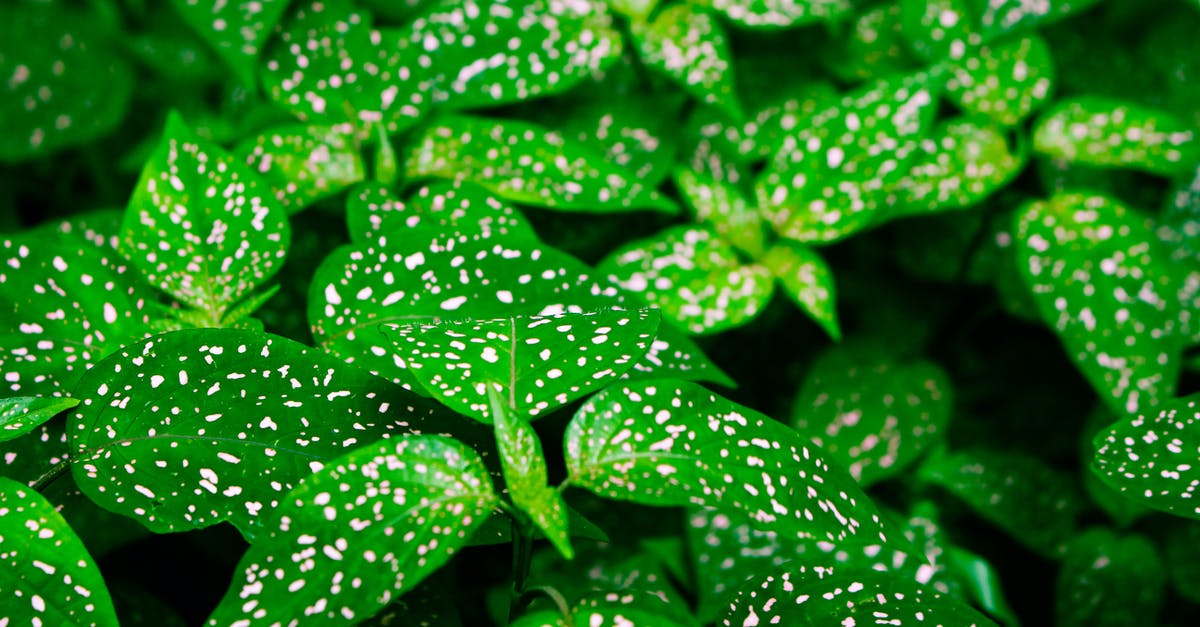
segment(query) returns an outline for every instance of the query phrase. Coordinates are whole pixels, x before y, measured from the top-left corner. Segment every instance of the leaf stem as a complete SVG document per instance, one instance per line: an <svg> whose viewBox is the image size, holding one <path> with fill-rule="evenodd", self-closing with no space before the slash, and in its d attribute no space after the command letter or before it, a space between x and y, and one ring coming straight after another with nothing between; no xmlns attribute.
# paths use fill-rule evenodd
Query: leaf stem
<svg viewBox="0 0 1200 627"><path fill-rule="evenodd" d="M513 553L512 576L512 589L510 594L509 623L523 612L526 605L525 588L532 563L533 528L520 516L513 516L512 521Z"/></svg>
<svg viewBox="0 0 1200 627"><path fill-rule="evenodd" d="M65 457L60 461L36 479L31 485L33 490L40 492L69 471L71 464L71 458Z"/></svg>
<svg viewBox="0 0 1200 627"><path fill-rule="evenodd" d="M523 604L528 604L530 601L529 597L540 594L545 596L550 599L563 618L567 627L574 627L573 619L570 613L570 608L568 603L564 596L556 589L550 586L534 586L525 591L524 596Z"/></svg>

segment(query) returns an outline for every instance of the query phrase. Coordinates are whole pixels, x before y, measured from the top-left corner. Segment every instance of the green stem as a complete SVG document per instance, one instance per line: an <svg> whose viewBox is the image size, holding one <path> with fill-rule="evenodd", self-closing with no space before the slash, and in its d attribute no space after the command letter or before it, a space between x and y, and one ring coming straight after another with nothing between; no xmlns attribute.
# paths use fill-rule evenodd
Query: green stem
<svg viewBox="0 0 1200 627"><path fill-rule="evenodd" d="M56 480L69 471L71 465L71 461L68 457L64 459L52 467L35 480L31 487L36 491L40 492Z"/></svg>
<svg viewBox="0 0 1200 627"><path fill-rule="evenodd" d="M567 627L574 627L573 619L570 613L570 607L564 596L555 588L548 586L534 586L525 591L523 604L527 605L531 601L530 597L540 594L545 596L550 599L563 618Z"/></svg>
<svg viewBox="0 0 1200 627"><path fill-rule="evenodd" d="M510 594L509 623L524 612L525 605L524 593L532 561L533 535L533 527L518 516L513 516L512 521L513 553L512 578L512 589Z"/></svg>

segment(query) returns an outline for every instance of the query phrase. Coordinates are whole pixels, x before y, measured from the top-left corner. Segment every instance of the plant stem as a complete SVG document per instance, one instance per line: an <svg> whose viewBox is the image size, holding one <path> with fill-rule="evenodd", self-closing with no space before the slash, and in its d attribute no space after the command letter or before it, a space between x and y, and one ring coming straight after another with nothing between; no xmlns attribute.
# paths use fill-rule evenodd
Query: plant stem
<svg viewBox="0 0 1200 627"><path fill-rule="evenodd" d="M525 607L524 596L525 587L531 566L533 541L533 528L518 516L513 516L512 521L513 553L512 576L512 589L510 595L509 622L522 613Z"/></svg>
<svg viewBox="0 0 1200 627"><path fill-rule="evenodd" d="M526 590L524 597L529 597L539 594L543 595L550 599L563 618L567 627L574 627L573 619L570 613L570 609L568 603L563 595L555 588L548 586L535 586ZM524 603L529 603L527 599Z"/></svg>
<svg viewBox="0 0 1200 627"><path fill-rule="evenodd" d="M64 458L35 480L31 487L36 491L40 492L68 471L71 465L71 460L68 458Z"/></svg>

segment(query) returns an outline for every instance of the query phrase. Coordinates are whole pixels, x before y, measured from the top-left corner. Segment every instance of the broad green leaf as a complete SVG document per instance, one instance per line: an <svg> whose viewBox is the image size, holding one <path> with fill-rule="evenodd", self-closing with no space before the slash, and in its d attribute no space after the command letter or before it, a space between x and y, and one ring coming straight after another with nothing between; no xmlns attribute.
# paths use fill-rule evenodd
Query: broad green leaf
<svg viewBox="0 0 1200 627"><path fill-rule="evenodd" d="M974 29L974 20L968 0L899 0L901 29L915 53L927 61L937 61L943 59L959 60L972 48L978 45L981 39Z"/></svg>
<svg viewBox="0 0 1200 627"><path fill-rule="evenodd" d="M1192 346L1200 343L1200 164L1187 176L1183 177L1168 192L1166 206L1160 213L1155 221L1155 235L1167 250L1177 269L1176 276L1177 293L1182 307L1181 314L1182 332Z"/></svg>
<svg viewBox="0 0 1200 627"><path fill-rule="evenodd" d="M1180 399L1165 400L1156 407L1117 421L1097 435L1094 442L1096 448L1093 466L1099 477L1114 489L1152 508L1191 518L1200 518L1200 506L1193 502L1194 487L1200 484L1200 465L1196 464L1196 451L1200 445L1200 437L1196 437L1194 424L1200 423L1200 411L1196 405L1200 397L1191 396Z"/></svg>
<svg viewBox="0 0 1200 627"><path fill-rule="evenodd" d="M703 0L702 4L706 4L723 13L726 17L740 26L752 28L780 28L796 26L816 22L824 22L833 21L853 11L853 0Z"/></svg>
<svg viewBox="0 0 1200 627"><path fill-rule="evenodd" d="M521 203L563 210L603 213L647 209L670 213L679 211L676 206L620 168L609 163L602 154L532 123L465 116L443 116L412 142L413 147L405 163L407 178L435 177L467 180L483 186L502 198Z"/></svg>
<svg viewBox="0 0 1200 627"><path fill-rule="evenodd" d="M969 120L957 119L945 123L933 134L920 142L919 154L910 162L906 175L897 183L898 195L897 204L890 208L889 215L894 216L928 213L965 208L979 203L1008 183L1017 176L1024 165L1024 155L1010 150L1007 139L1000 129L989 125L980 125Z"/></svg>
<svg viewBox="0 0 1200 627"><path fill-rule="evenodd" d="M1122 101L1098 97L1082 97L1059 102L1042 114L1033 131L1033 150L1046 155L1084 165L1135 169L1157 174L1169 175L1184 171L1200 160L1200 146L1193 126L1169 113Z"/></svg>
<svg viewBox="0 0 1200 627"><path fill-rule="evenodd" d="M891 74L911 71L917 63L910 50L909 43L903 34L901 16L905 3L894 1L877 5L859 14L852 22L843 25L829 45L822 59L829 71L842 80L852 82L877 79Z"/></svg>
<svg viewBox="0 0 1200 627"><path fill-rule="evenodd" d="M962 602L919 585L906 578L893 573L870 571L836 575L822 579L797 581L785 568L773 575L760 575L742 589L731 603L721 624L729 627L764 624L780 624L801 627L824 627L834 625L884 624L897 625L937 625L963 627L986 627L996 624Z"/></svg>
<svg viewBox="0 0 1200 627"><path fill-rule="evenodd" d="M472 532L499 503L485 465L477 453L463 443L446 437L407 435L396 440L364 446L334 460L291 490L265 528L266 534L242 557L229 590L209 619L210 625L288 622L304 615L326 624L353 624L370 616L437 570L466 544Z"/></svg>
<svg viewBox="0 0 1200 627"><path fill-rule="evenodd" d="M719 107L734 119L740 119L743 115L735 87L731 48L721 23L711 14L701 7L687 3L672 5L658 12L652 22L633 22L631 28L633 39L641 59L646 66L663 74L680 85L697 100Z"/></svg>
<svg viewBox="0 0 1200 627"><path fill-rule="evenodd" d="M447 250L457 243L465 241L480 241L495 238L508 242L527 241L531 243L537 242L537 235L520 212L482 188L463 181L438 181L422 187L411 195L407 203L398 201L385 186L377 184L364 185L350 195L347 205L347 217L352 241L359 243L376 242L384 246L389 241L416 239L429 242L430 250Z"/></svg>
<svg viewBox="0 0 1200 627"><path fill-rule="evenodd" d="M124 117L133 87L133 69L108 44L93 15L66 8L59 4L25 2L0 5L0 76L4 76L3 89L0 93L0 120L4 120L4 131L0 138L0 162L14 162L88 142L115 128Z"/></svg>
<svg viewBox="0 0 1200 627"><path fill-rule="evenodd" d="M1127 420L1115 418L1111 411L1099 404L1090 412L1080 433L1079 446L1080 471L1084 490L1092 502L1121 528L1128 528L1152 510L1144 504L1141 494L1127 490L1121 491L1101 478L1099 474L1092 469L1096 448L1093 443L1097 436L1112 427L1114 422Z"/></svg>
<svg viewBox="0 0 1200 627"><path fill-rule="evenodd" d="M442 0L398 31L403 71L413 73L412 89L419 89L433 104L454 109L465 109L509 103L565 91L593 76L619 58L622 47L621 34L612 27L612 19L600 0L569 2L552 0Z"/></svg>
<svg viewBox="0 0 1200 627"><path fill-rule="evenodd" d="M738 187L728 182L715 180L707 174L684 168L675 170L673 180L697 221L711 226L721 238L755 260L763 255L765 244L764 224L757 208L752 206Z"/></svg>
<svg viewBox="0 0 1200 627"><path fill-rule="evenodd" d="M53 505L35 491L7 478L0 477L0 588L0 624L117 626L117 617L102 575L85 547Z"/></svg>
<svg viewBox="0 0 1200 627"><path fill-rule="evenodd" d="M981 608L1003 625L1019 625L1019 620L1009 605L1001 586L1000 575L992 565L983 558L968 551L952 546L947 549L943 567L949 570L948 577L953 577L963 589L958 596L965 599L969 598L977 608Z"/></svg>
<svg viewBox="0 0 1200 627"><path fill-rule="evenodd" d="M1068 16L1086 9L1098 2L1098 0L1047 0L1036 2L1025 0L973 0L978 16L981 32L985 40L995 39L1010 33L1026 31L1058 21Z"/></svg>
<svg viewBox="0 0 1200 627"><path fill-rule="evenodd" d="M1084 498L1070 477L1045 465L1040 459L1021 453L998 450L965 450L930 458L919 467L919 477L941 487L960 499L980 516L1003 530L1029 549L1048 557L1061 555L1075 531L1075 519L1084 508Z"/></svg>
<svg viewBox="0 0 1200 627"><path fill-rule="evenodd" d="M178 300L206 314L211 326L221 324L227 311L272 277L285 257L291 237L286 214L254 172L226 152L196 136L177 114L171 113L161 142L144 169L126 210L119 247L149 281Z"/></svg>
<svg viewBox="0 0 1200 627"><path fill-rule="evenodd" d="M543 610L527 614L509 623L510 627L565 627L572 625L594 627L693 627L696 622L680 615L678 611L658 596L640 590L620 593L602 592L585 598L571 608L569 624L557 610Z"/></svg>
<svg viewBox="0 0 1200 627"><path fill-rule="evenodd" d="M77 405L79 400L73 398L14 397L0 399L0 442L8 441L29 433L60 413Z"/></svg>
<svg viewBox="0 0 1200 627"><path fill-rule="evenodd" d="M1068 353L1104 401L1119 417L1147 410L1172 396L1180 366L1179 303L1171 285L1172 267L1143 219L1107 197L1062 193L1044 202L1030 203L1018 216L1016 233L1018 266L1045 322L1055 329Z"/></svg>
<svg viewBox="0 0 1200 627"><path fill-rule="evenodd" d="M1004 127L1015 127L1046 101L1056 80L1056 71L1049 46L1044 39L1036 35L985 45L973 50L963 58L947 63L946 95L965 112L984 117Z"/></svg>
<svg viewBox="0 0 1200 627"><path fill-rule="evenodd" d="M392 352L432 396L463 414L491 424L494 418L488 399L493 392L500 395L508 410L525 420L539 417L617 379L647 352L661 320L656 310L625 311L606 310L580 313L560 313L542 316L514 316L490 320L478 319L403 326L386 325L383 332L394 341Z"/></svg>
<svg viewBox="0 0 1200 627"><path fill-rule="evenodd" d="M275 128L244 141L232 152L254 170L271 189L279 205L289 214L294 214L324 198L363 180L366 176L363 160L353 133L343 127L291 125Z"/></svg>
<svg viewBox="0 0 1200 627"><path fill-rule="evenodd" d="M812 538L838 542L851 536L885 541L881 519L870 501L842 469L829 466L803 438L780 423L716 395L695 384L662 380L612 386L585 402L569 424L563 441L568 474L567 485L584 488L600 496L659 506L689 504L737 510L758 524L789 538Z"/></svg>
<svg viewBox="0 0 1200 627"><path fill-rule="evenodd" d="M632 242L619 248L597 266L596 272L624 290L641 295L650 305L661 308L668 319L694 334L717 332L747 323L767 304L773 292L773 278L763 266L742 264L735 249L709 228L681 225L667 230L651 238Z"/></svg>
<svg viewBox="0 0 1200 627"><path fill-rule="evenodd" d="M1193 603L1200 602L1200 522L1176 518L1171 520L1166 533L1160 536L1163 560L1165 564L1165 572L1174 591L1182 597Z"/></svg>
<svg viewBox="0 0 1200 627"><path fill-rule="evenodd" d="M929 130L937 104L936 83L929 73L923 72L879 81L844 97L838 105L815 115L803 126L784 140L755 185L758 205L779 236L803 242L828 242L843 238L872 225L887 202L894 185L907 171L908 160L917 154L920 139Z"/></svg>
<svg viewBox="0 0 1200 627"><path fill-rule="evenodd" d="M824 454L843 467L862 485L867 486L900 473L929 447L941 440L950 418L953 405L949 376L937 364L923 360L901 361L870 345L844 344L830 349L813 363L793 405L792 424L800 433L814 442Z"/></svg>
<svg viewBox="0 0 1200 627"><path fill-rule="evenodd" d="M223 521L232 522L246 537L260 533L264 519L294 485L343 451L394 434L469 428L468 421L443 412L435 420L432 404L340 360L287 339L249 331L203 329L163 334L129 346L91 369L74 389L81 402L68 424L75 480L85 493L103 507L137 518L151 530L162 532L201 528Z"/></svg>
<svg viewBox="0 0 1200 627"><path fill-rule="evenodd" d="M64 394L86 369L116 347L149 332L150 317L148 311L156 295L153 289L141 282L117 253L115 236L120 218L119 213L93 213L0 240L0 307L5 313L0 324L0 363L6 395L43 396Z"/></svg>
<svg viewBox="0 0 1200 627"><path fill-rule="evenodd" d="M675 558L661 554L667 550L682 557L683 547L678 538L668 536L664 538L645 539L635 544L612 544L605 542L581 544L573 561L563 560L555 550L544 550L534 554L528 580L530 588L542 585L552 587L562 595L570 606L599 592L628 594L650 594L668 603L677 615L691 616L690 605L672 581L673 571L667 562Z"/></svg>
<svg viewBox="0 0 1200 627"><path fill-rule="evenodd" d="M65 420L51 420L40 425L29 433L11 440L0 442L0 476L6 477L32 487L38 484L40 479L50 476L60 471L57 465L65 461L68 454L67 439L64 429Z"/></svg>
<svg viewBox="0 0 1200 627"><path fill-rule="evenodd" d="M784 292L835 341L842 339L836 307L836 289L832 271L821 256L812 248L782 239L770 247L758 262L778 280Z"/></svg>
<svg viewBox="0 0 1200 627"><path fill-rule="evenodd" d="M174 6L188 23L224 60L235 72L244 85L254 86L257 61L263 45L281 18L291 0L257 0L250 2L221 2L202 0L171 0Z"/></svg>
<svg viewBox="0 0 1200 627"><path fill-rule="evenodd" d="M1056 594L1055 624L1065 627L1114 627L1139 624L1158 624L1157 617L1163 603L1166 579L1162 561L1153 543L1141 535L1118 535L1106 529L1096 528L1082 533L1069 544L1059 572Z"/></svg>

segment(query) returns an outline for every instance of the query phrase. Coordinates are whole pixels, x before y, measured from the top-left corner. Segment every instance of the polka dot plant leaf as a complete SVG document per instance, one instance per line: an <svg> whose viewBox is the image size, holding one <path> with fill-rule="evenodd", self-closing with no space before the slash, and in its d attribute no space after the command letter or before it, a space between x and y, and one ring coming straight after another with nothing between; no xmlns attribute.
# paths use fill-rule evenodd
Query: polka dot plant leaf
<svg viewBox="0 0 1200 627"><path fill-rule="evenodd" d="M790 298L826 332L835 341L840 340L842 336L836 308L836 288L832 270L816 250L797 243L780 240L770 247L759 261L776 279L784 294Z"/></svg>
<svg viewBox="0 0 1200 627"><path fill-rule="evenodd" d="M390 238L394 241L427 238L434 249L449 249L457 242L490 240L538 242L537 235L519 211L480 187L464 181L436 181L413 192L407 203L399 201L383 184L365 184L350 194L347 204L347 219L352 241L363 244L375 242L385 246Z"/></svg>
<svg viewBox="0 0 1200 627"><path fill-rule="evenodd" d="M897 183L898 195L897 203L890 208L890 215L896 217L908 214L919 214L966 208L979 203L1007 184L1020 172L1025 162L1024 154L1010 150L1007 139L999 128L962 119L955 119L943 124L935 133L920 142L918 156L911 160L906 177Z"/></svg>
<svg viewBox="0 0 1200 627"><path fill-rule="evenodd" d="M5 477L0 477L0 566L0 622L7 624L58 625L93 625L112 627L118 625L117 616L100 570L79 538L51 503L34 490Z"/></svg>
<svg viewBox="0 0 1200 627"><path fill-rule="evenodd" d="M1181 308L1183 334L1192 345L1200 344L1200 163L1189 176L1181 177L1168 193L1166 205L1154 221L1155 235L1169 252L1170 258L1177 270L1175 281Z"/></svg>
<svg viewBox="0 0 1200 627"><path fill-rule="evenodd" d="M672 179L698 222L710 225L721 238L752 258L760 258L764 251L766 235L761 215L737 186L725 181L718 181L705 173L680 168L675 173Z"/></svg>
<svg viewBox="0 0 1200 627"><path fill-rule="evenodd" d="M321 200L365 179L365 168L361 154L352 132L338 127L289 125L275 128L244 141L233 150L234 154L259 174L263 181L271 188L278 203L288 214L294 214Z"/></svg>
<svg viewBox="0 0 1200 627"><path fill-rule="evenodd" d="M242 625L288 622L303 617L326 624L352 624L371 615L421 582L457 553L498 503L487 470L477 453L451 438L408 435L389 441L364 446L331 461L327 467L311 475L286 495L265 529L266 533L239 562L230 590L209 619L208 625Z"/></svg>
<svg viewBox="0 0 1200 627"><path fill-rule="evenodd" d="M1180 173L1200 159L1200 146L1193 126L1167 112L1154 110L1131 103L1096 97L1060 101L1041 115L1032 134L1034 150L1045 155L1084 165L1106 167L1126 167L1167 175Z"/></svg>
<svg viewBox="0 0 1200 627"><path fill-rule="evenodd" d="M637 591L600 593L584 598L570 610L570 623L557 611L542 611L528 614L511 623L509 627L566 627L570 625L587 625L591 627L690 627L695 623L681 618L658 596Z"/></svg>
<svg viewBox="0 0 1200 627"><path fill-rule="evenodd" d="M0 442L11 440L34 430L60 413L77 405L79 400L71 398L14 397L0 399Z"/></svg>
<svg viewBox="0 0 1200 627"><path fill-rule="evenodd" d="M1071 542L1063 559L1057 582L1056 624L1067 627L1104 625L1108 626L1155 623L1163 603L1166 577L1157 548L1148 538L1136 534L1120 535L1104 528L1093 528L1082 533Z"/></svg>
<svg viewBox="0 0 1200 627"><path fill-rule="evenodd" d="M236 73L243 84L254 85L258 57L264 44L288 7L290 0L257 0L246 2L237 2L198 0L172 0L172 4L184 19Z"/></svg>
<svg viewBox="0 0 1200 627"><path fill-rule="evenodd" d="M769 29L790 27L817 22L833 21L849 13L853 7L852 0L704 0L703 4L709 5L721 12L730 20L741 27L761 29Z"/></svg>
<svg viewBox="0 0 1200 627"><path fill-rule="evenodd" d="M1006 34L1023 32L1038 27L1054 23L1076 13L1084 11L1093 5L1097 4L1098 0L1048 0L1032 2L1028 0L974 0L981 31L985 39L989 40L998 38Z"/></svg>
<svg viewBox="0 0 1200 627"><path fill-rule="evenodd" d="M978 45L981 40L974 27L969 0L899 0L901 29L914 52L927 61L936 61L942 59L961 59L968 49Z"/></svg>
<svg viewBox="0 0 1200 627"><path fill-rule="evenodd" d="M660 72L678 84L700 101L716 106L737 121L743 115L734 84L732 53L722 25L714 16L698 6L682 2L660 10L651 22L633 21L631 28L640 58L647 67Z"/></svg>
<svg viewBox="0 0 1200 627"><path fill-rule="evenodd" d="M983 117L1005 127L1017 126L1049 98L1056 81L1056 70L1049 46L1041 36L1032 35L981 46L947 64L946 96L966 113Z"/></svg>

